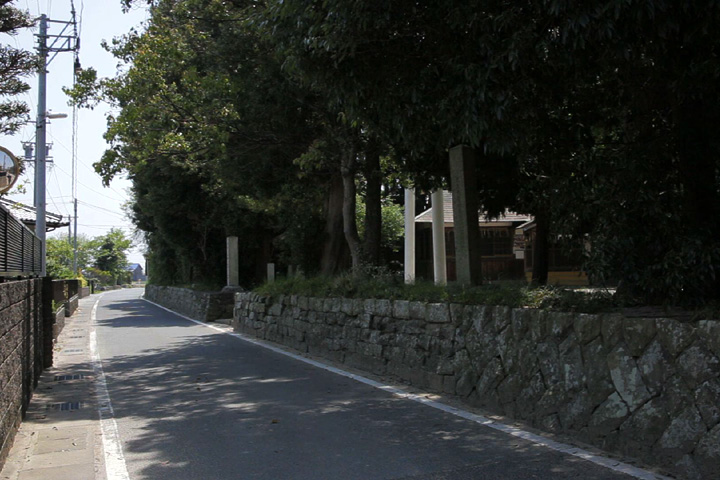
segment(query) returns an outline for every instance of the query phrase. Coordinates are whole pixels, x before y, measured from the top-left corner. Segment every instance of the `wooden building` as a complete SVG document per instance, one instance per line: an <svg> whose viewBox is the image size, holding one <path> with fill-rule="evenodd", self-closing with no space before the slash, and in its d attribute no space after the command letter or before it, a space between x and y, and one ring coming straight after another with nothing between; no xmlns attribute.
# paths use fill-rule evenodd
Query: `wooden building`
<svg viewBox="0 0 720 480"><path fill-rule="evenodd" d="M535 237L535 224L532 216L508 211L496 218L488 217L481 211L479 217L480 244L482 263L482 276L484 281L503 280L531 280L534 257L533 252ZM588 278L586 274L580 270L581 258L580 251L567 249L559 244L552 244L549 253L549 264L548 283L563 285L588 285ZM433 281L432 216L432 207L415 217L415 263L415 276ZM451 192L443 191L444 232L446 248L447 281L456 281L454 222Z"/></svg>
<svg viewBox="0 0 720 480"><path fill-rule="evenodd" d="M582 253L579 248L574 249L564 246L559 242L551 242L548 254L548 279L547 283L552 285L583 286L589 284L588 275L583 271L581 271L580 266L582 262ZM525 252L524 256L525 266L525 277L528 282L532 280L532 269L533 271L535 236L536 227L534 219L519 227L523 235Z"/></svg>
<svg viewBox="0 0 720 480"><path fill-rule="evenodd" d="M484 280L499 280L522 279L524 272L524 243L522 230L517 228L533 219L527 215L507 211L498 218L489 218L481 211L479 223L481 240L482 274ZM432 227L432 207L415 217L416 239L416 277L433 280ZM447 281L456 281L454 230L454 223L451 192L443 191L444 225L447 265Z"/></svg>

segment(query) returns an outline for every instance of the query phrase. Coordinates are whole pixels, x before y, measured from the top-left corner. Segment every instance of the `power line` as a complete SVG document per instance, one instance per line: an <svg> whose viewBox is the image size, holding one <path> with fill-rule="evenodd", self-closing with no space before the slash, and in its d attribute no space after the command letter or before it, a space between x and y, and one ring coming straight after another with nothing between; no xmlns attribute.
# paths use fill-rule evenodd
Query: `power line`
<svg viewBox="0 0 720 480"><path fill-rule="evenodd" d="M52 195L48 194L50 198L52 203L58 211L58 213L62 213L70 217L69 211L66 208L64 212L63 213L60 209L57 204L54 200L54 198ZM57 173L55 169L51 169L51 176L53 177L58 188L58 191L62 191L61 187L60 186L60 182L58 178Z"/></svg>
<svg viewBox="0 0 720 480"><path fill-rule="evenodd" d="M126 219L127 217L123 214L101 207L92 204L79 200L78 199L78 203L85 206L109 213L118 217L122 219Z"/></svg>
<svg viewBox="0 0 720 480"><path fill-rule="evenodd" d="M51 174L55 179L55 185L57 185L58 189L58 191L62 191L60 189L60 180L57 175L57 173L53 170L51 173ZM68 215L66 216L70 216L70 211L66 208L65 209L65 213ZM63 202L59 203L64 206L66 204Z"/></svg>
<svg viewBox="0 0 720 480"><path fill-rule="evenodd" d="M86 188L91 191L100 195L107 199L117 201L118 199L110 196L102 192L98 191L82 182L78 181L78 184ZM121 200L126 201L129 199L125 198L120 199Z"/></svg>
<svg viewBox="0 0 720 480"><path fill-rule="evenodd" d="M78 36L79 38L82 33L83 12L84 10L84 0L81 0L80 5L80 11L78 25Z"/></svg>
<svg viewBox="0 0 720 480"><path fill-rule="evenodd" d="M78 180L78 184L99 195L100 195L109 200L117 201L119 199L108 196L106 193L98 191L91 187ZM70 174L61 167L60 167L56 164L55 163L55 168L57 168L66 175L70 176ZM125 197L120 199L120 200L127 201L127 197Z"/></svg>
<svg viewBox="0 0 720 480"><path fill-rule="evenodd" d="M113 228L130 231L135 231L135 228L122 225L112 224L107 224L103 225L99 224L92 225L86 224L77 224L80 226L87 228L104 229L109 228Z"/></svg>
<svg viewBox="0 0 720 480"><path fill-rule="evenodd" d="M70 149L60 140L51 134L51 137L54 143L56 143L66 150L67 152L72 153L71 149ZM122 193L110 186L107 187L103 187L114 192L120 196L123 200L127 201L128 197L127 194ZM81 160L77 158L77 162L81 164L91 172L95 175L98 175L96 171ZM82 185L92 190L92 188L86 185L81 182L78 182ZM96 193L100 193L99 191L93 190Z"/></svg>

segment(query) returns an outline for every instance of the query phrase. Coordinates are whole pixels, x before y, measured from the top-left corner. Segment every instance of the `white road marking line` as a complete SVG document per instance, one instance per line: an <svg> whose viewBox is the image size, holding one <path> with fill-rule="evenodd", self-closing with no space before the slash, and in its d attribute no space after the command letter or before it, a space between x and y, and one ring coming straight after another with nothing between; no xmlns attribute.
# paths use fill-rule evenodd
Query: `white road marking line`
<svg viewBox="0 0 720 480"><path fill-rule="evenodd" d="M471 413L427 398L426 394L412 394L397 388L316 361L284 350L259 340L190 318L140 296L141 299L186 320L231 336L241 340L325 370L354 380L406 399L420 403L474 422L545 447L589 461L598 465L633 477L642 480L672 480L671 478L660 474L648 471L614 459L597 455L577 447L555 441L537 434L525 431L519 428L496 422L484 416Z"/></svg>
<svg viewBox="0 0 720 480"><path fill-rule="evenodd" d="M102 294L92 307L90 322L90 348L91 358L95 379L95 385L102 436L106 475L106 480L129 480L130 478L127 470L120 438L102 366L97 347L96 323L97 309Z"/></svg>

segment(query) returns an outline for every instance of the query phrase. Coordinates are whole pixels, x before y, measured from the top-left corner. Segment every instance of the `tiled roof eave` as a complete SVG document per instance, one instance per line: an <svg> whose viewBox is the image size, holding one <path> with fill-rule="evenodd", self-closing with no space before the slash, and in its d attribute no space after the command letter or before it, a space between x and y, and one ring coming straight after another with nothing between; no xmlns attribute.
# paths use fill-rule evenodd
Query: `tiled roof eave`
<svg viewBox="0 0 720 480"><path fill-rule="evenodd" d="M495 226L515 226L527 223L533 220L531 216L506 210L505 214L499 217L490 219L486 216L484 211L479 211L479 225L493 224ZM452 208L452 194L449 192L444 192L443 199L444 221L446 225L452 226L454 223L454 218ZM415 223L432 223L432 207L415 217Z"/></svg>

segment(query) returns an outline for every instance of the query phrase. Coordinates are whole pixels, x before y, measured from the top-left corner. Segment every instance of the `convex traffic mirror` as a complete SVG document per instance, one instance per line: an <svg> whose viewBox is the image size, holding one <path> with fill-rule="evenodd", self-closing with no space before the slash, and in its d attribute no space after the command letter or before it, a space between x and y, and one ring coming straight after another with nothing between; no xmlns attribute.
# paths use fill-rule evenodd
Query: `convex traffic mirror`
<svg viewBox="0 0 720 480"><path fill-rule="evenodd" d="M0 193L4 193L11 189L18 177L20 172L20 165L17 159L10 151L3 147L0 147Z"/></svg>

